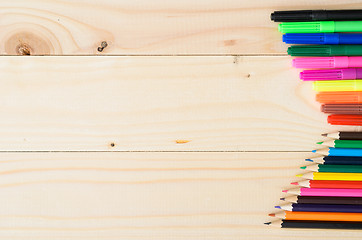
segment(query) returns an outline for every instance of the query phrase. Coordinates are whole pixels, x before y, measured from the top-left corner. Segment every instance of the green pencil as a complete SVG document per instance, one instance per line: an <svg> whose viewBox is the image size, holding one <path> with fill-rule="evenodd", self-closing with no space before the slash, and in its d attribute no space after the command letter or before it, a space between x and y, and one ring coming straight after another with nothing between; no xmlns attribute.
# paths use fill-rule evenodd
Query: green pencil
<svg viewBox="0 0 362 240"><path fill-rule="evenodd" d="M312 165L305 166L300 168L302 169L317 172L324 172L343 173L362 173L362 165L332 165L316 164L314 164Z"/></svg>
<svg viewBox="0 0 362 240"><path fill-rule="evenodd" d="M329 141L321 142L316 143L318 144L330 147L341 148L362 148L362 140L333 140Z"/></svg>

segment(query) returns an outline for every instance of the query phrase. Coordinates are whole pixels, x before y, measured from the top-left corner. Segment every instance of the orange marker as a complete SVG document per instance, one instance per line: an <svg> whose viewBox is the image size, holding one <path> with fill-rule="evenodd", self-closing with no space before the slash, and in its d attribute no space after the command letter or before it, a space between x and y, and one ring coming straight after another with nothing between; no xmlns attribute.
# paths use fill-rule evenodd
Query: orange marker
<svg viewBox="0 0 362 240"><path fill-rule="evenodd" d="M356 222L354 221L362 222L362 213L354 213L332 212L297 212L285 211L279 213L273 214L269 214L269 216L289 220L299 220L320 221L351 221Z"/></svg>
<svg viewBox="0 0 362 240"><path fill-rule="evenodd" d="M362 103L362 92L319 92L316 96L316 100L321 103L331 104L334 103L338 104L341 103Z"/></svg>

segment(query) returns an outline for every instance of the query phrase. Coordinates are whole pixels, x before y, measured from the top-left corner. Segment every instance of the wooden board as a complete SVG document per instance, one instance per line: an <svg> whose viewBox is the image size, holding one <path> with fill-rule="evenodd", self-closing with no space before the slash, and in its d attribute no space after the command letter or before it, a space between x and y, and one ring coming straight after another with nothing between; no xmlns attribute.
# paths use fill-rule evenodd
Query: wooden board
<svg viewBox="0 0 362 240"><path fill-rule="evenodd" d="M143 0L134 1L122 0L65 0L61 1L41 0L17 0L15 1L3 1L0 6L0 54L9 55L29 54L34 55L80 55L99 54L138 55L211 54L285 54L286 45L281 44L281 34L277 32L277 24L270 21L270 13L275 10L304 9L346 9L361 8L361 2L357 0L338 1L324 0L315 1L305 0L300 1L270 0L259 1L209 0L191 0L177 1L157 0L153 1ZM101 53L97 50L103 40L109 44Z"/></svg>
<svg viewBox="0 0 362 240"><path fill-rule="evenodd" d="M1 170L0 175L0 238L7 239L127 239L231 239L307 239L358 239L362 237L362 232L350 231L303 231L274 229L261 225L268 220L267 213L273 211L273 205L281 203L277 200L282 196L281 189L289 186L289 182L296 179L294 175L301 172L296 168L304 163L303 158L312 156L307 153L254 153L0 153Z"/></svg>
<svg viewBox="0 0 362 240"><path fill-rule="evenodd" d="M315 147L314 142L321 139L320 134L333 128L326 123L326 116L319 112L319 104L314 101L314 94L309 83L301 83L297 76L297 70L290 68L290 57L115 57L100 58L92 57L2 57L0 64L1 79L0 98L0 110L3 114L0 120L0 151L198 151L309 151Z"/></svg>

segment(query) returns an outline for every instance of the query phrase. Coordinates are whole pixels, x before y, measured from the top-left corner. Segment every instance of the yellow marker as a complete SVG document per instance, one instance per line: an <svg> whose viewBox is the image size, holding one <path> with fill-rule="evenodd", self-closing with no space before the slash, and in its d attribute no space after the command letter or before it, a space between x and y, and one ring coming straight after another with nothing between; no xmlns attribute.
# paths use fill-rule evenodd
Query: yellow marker
<svg viewBox="0 0 362 240"><path fill-rule="evenodd" d="M312 172L301 175L296 175L303 178L313 180L327 180L346 181L362 181L362 173L341 173L323 172Z"/></svg>
<svg viewBox="0 0 362 240"><path fill-rule="evenodd" d="M313 89L316 91L321 92L340 91L362 91L362 80L344 80L330 81L326 81L322 80L324 81L317 81L313 82Z"/></svg>

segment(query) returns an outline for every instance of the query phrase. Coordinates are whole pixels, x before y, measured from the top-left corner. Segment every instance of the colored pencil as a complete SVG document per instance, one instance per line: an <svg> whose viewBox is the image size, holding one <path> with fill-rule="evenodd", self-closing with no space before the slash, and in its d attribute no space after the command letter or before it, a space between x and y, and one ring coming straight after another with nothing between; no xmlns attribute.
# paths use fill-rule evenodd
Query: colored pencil
<svg viewBox="0 0 362 240"><path fill-rule="evenodd" d="M329 114L353 114L358 115L362 114L362 104L323 104L325 105L321 105L321 112Z"/></svg>
<svg viewBox="0 0 362 240"><path fill-rule="evenodd" d="M327 133L321 135L324 137L326 137L341 140L362 140L362 132L336 132L332 133ZM362 95L362 92L361 93Z"/></svg>
<svg viewBox="0 0 362 240"><path fill-rule="evenodd" d="M339 181L329 180L331 181L323 180L305 180L303 181L290 183L293 185L295 185L308 188L332 188L351 189L362 189L362 181Z"/></svg>
<svg viewBox="0 0 362 240"><path fill-rule="evenodd" d="M279 206L275 206L275 208L284 210L289 211L295 211L300 212L298 211L311 212L345 212L362 213L362 205L350 205L330 204L303 204L290 203L283 205Z"/></svg>
<svg viewBox="0 0 362 240"><path fill-rule="evenodd" d="M324 188L299 188L295 189L283 190L284 193L292 194L296 195L305 196L321 196L330 197L328 196L335 197L362 197L362 189L344 189Z"/></svg>
<svg viewBox="0 0 362 240"><path fill-rule="evenodd" d="M362 198L358 197L329 197L309 196L303 196L293 195L295 196L284 197L286 198L281 198L279 199L288 202L306 204L341 204L345 205L347 204L358 205L362 205Z"/></svg>
<svg viewBox="0 0 362 240"><path fill-rule="evenodd" d="M345 92L341 91L343 92L321 92L317 93L316 98L317 101L321 103L328 104L349 104L347 103L353 104L362 103L362 92Z"/></svg>
<svg viewBox="0 0 362 240"><path fill-rule="evenodd" d="M316 143L325 146L339 148L362 148L362 140L333 140L329 141L320 142Z"/></svg>
<svg viewBox="0 0 362 240"><path fill-rule="evenodd" d="M303 221L283 220L277 220L279 221L268 222L264 224L279 228L292 228L311 229L340 229L357 230L362 229L362 222L352 222L330 221Z"/></svg>
<svg viewBox="0 0 362 240"><path fill-rule="evenodd" d="M333 165L315 164L314 164L306 166L300 168L305 170L317 172L325 172L344 173L362 173L362 165Z"/></svg>
<svg viewBox="0 0 362 240"><path fill-rule="evenodd" d="M326 149L313 150L312 152L322 155L329 156L343 156L348 157L346 156L357 157L362 157L362 149L350 148L324 148Z"/></svg>
<svg viewBox="0 0 362 240"><path fill-rule="evenodd" d="M358 126L362 126L362 116L360 115L352 115L336 114L332 114L334 115L329 115L327 118L327 122L332 125L347 125Z"/></svg>
<svg viewBox="0 0 362 240"><path fill-rule="evenodd" d="M308 159L305 159L305 161L309 162L313 162L321 164L330 165L362 165L362 157L353 157L335 156L323 156L325 157L320 157Z"/></svg>
<svg viewBox="0 0 362 240"><path fill-rule="evenodd" d="M315 180L327 180L346 181L362 181L362 173L338 173L320 172L311 172L309 173L296 175L297 177L301 177L306 179Z"/></svg>
<svg viewBox="0 0 362 240"><path fill-rule="evenodd" d="M281 212L272 214L269 214L269 216L289 220L301 220L320 221L353 221L362 222L362 213L355 213L333 212L300 212L285 211Z"/></svg>

